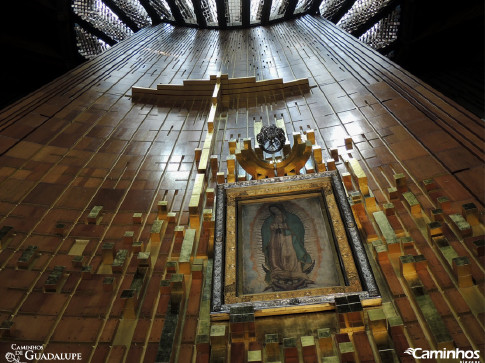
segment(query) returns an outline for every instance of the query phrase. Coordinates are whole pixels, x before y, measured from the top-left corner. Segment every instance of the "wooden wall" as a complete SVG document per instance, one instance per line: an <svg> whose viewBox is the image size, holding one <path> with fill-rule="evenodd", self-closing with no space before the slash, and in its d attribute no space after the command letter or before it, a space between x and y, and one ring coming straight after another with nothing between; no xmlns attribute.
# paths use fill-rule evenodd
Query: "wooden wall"
<svg viewBox="0 0 485 363"><path fill-rule="evenodd" d="M0 227L10 226L15 233L2 239L0 264L0 321L14 321L14 328L2 335L2 351L8 351L11 342L45 343L49 352L82 352L86 361L154 361L163 349L158 345L167 321L174 318L167 311L167 296L159 292L160 281L167 279L165 263L173 258L177 226L189 228L188 206L197 170L194 160L194 149L202 146L207 130L206 119L210 106L206 101L159 105L134 103L131 99L131 86L154 87L159 83L181 84L184 79L206 79L220 71L232 77L256 76L258 80L281 77L286 81L309 77L311 93L295 93L280 101L270 95L234 103L220 111L213 154L218 156L220 170L225 171L229 139L253 137L252 124L255 119L267 123L283 115L288 133L315 129L316 143L322 147L325 161L333 148L343 156L357 158L368 177L369 186L379 208L390 201L387 189L394 186L394 174L404 173L409 190L415 195L423 211L416 216L398 197L395 203L397 228L415 241L411 248L401 254L424 255L428 264L419 277L448 331L457 347L483 350L484 260L473 248L473 242L460 235L448 218L444 220L445 234L456 255L468 257L474 286L461 288L453 269L427 234L427 224L433 220L432 210L441 207L447 215L461 213L463 204L473 202L483 217L484 188L483 177L483 122L411 75L323 19L307 16L297 20L272 26L230 31L199 30L162 25L140 31L132 38L84 64L0 112ZM407 347L436 347L435 333L413 297L406 278L400 273L399 255L385 257L375 268L387 300L398 311L404 323L404 344L400 335L391 345L402 358ZM104 278L112 275L103 261L103 244L112 242L115 250L132 248L127 232L133 232L132 240L147 243L152 255L152 265L146 274L136 319L121 319L126 308L120 293L132 285L137 267L136 254L130 254L121 273L113 273L115 284L103 287ZM183 308L171 353L181 361L192 354L195 337L183 323L195 325L194 316L186 316ZM166 201L168 211L175 213L165 224L160 243L152 241L152 226L158 217L158 201ZM55 293L45 292L46 281L56 266L66 266ZM194 288L195 296L187 300L188 310L203 292L199 282L190 275L186 277L186 289ZM37 254L24 269L18 261L30 245L37 246ZM103 206L102 216L94 225L86 222L93 206ZM91 267L91 280L72 259L80 253L83 265ZM427 192L421 181L432 178L435 183L435 194ZM472 228L475 239L484 234L481 222ZM345 149L344 138L353 138L353 150ZM133 213L143 213L141 224L133 222ZM372 336L368 334L375 356L380 354ZM81 253L75 251L81 240L88 241ZM341 172L346 170L341 159L336 165ZM439 202L438 197L448 197L449 203Z"/></svg>

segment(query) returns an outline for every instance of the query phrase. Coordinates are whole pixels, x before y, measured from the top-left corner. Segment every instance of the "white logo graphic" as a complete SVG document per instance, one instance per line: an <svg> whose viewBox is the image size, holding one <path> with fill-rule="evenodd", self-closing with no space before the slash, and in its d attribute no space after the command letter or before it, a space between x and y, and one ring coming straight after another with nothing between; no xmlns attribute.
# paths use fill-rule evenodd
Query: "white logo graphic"
<svg viewBox="0 0 485 363"><path fill-rule="evenodd" d="M445 348L441 350L424 350L421 348L408 348L403 352L413 356L413 358L422 359L460 359L462 363L479 361L480 357L480 350L462 350L458 348L452 350L448 350ZM468 361L472 359L474 361Z"/></svg>
<svg viewBox="0 0 485 363"><path fill-rule="evenodd" d="M7 352L5 355L7 362L12 363L22 363L19 358L16 358L15 354L11 352Z"/></svg>
<svg viewBox="0 0 485 363"><path fill-rule="evenodd" d="M82 360L82 353L44 353L43 350L44 349L43 345L25 345L21 346L16 344L12 344L11 347L12 352L8 352L4 355L8 363L27 363L20 360L20 358L25 359L28 361L46 360L59 361Z"/></svg>
<svg viewBox="0 0 485 363"><path fill-rule="evenodd" d="M407 349L403 352L410 355L412 355L414 356L415 349L410 347L410 348Z"/></svg>

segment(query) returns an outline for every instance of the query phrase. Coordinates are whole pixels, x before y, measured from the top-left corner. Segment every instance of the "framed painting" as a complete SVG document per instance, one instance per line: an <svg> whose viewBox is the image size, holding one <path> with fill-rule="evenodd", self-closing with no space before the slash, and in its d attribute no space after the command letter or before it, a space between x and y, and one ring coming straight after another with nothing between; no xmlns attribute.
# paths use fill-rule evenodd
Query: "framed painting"
<svg viewBox="0 0 485 363"><path fill-rule="evenodd" d="M360 294L361 299L375 300L379 298L379 292L342 185L336 171L316 174L284 177L217 185L216 233L214 247L214 262L212 314L228 313L231 307L251 304L257 310L264 311L268 315L290 310L308 311L328 308L337 296Z"/></svg>

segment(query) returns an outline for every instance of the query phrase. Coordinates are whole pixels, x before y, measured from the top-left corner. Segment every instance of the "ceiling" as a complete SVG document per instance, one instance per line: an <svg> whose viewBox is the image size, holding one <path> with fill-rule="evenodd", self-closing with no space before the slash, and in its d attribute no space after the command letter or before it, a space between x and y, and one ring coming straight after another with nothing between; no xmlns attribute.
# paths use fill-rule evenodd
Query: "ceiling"
<svg viewBox="0 0 485 363"><path fill-rule="evenodd" d="M93 57L110 46L128 37L135 32L144 27L166 22L181 26L223 29L266 25L274 22L287 20L306 14L318 14L332 21L342 28L358 37L376 49L385 48L397 39L400 14L400 1L396 0L88 0L73 0L72 9L78 48L80 53L87 58Z"/></svg>
<svg viewBox="0 0 485 363"><path fill-rule="evenodd" d="M22 2L8 2L0 23L0 38L7 65L2 73L3 88L0 106L5 106L44 84L128 37L142 28L166 22L179 26L206 28L229 29L270 24L308 14L323 16L459 102L483 118L483 0L466 0L462 6L436 0L196 0L28 0Z"/></svg>

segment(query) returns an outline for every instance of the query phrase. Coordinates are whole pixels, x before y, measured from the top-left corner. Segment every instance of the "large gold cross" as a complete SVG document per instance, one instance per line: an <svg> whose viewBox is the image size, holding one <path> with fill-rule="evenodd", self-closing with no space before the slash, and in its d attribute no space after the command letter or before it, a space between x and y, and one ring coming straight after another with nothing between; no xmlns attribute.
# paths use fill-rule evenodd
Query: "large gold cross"
<svg viewBox="0 0 485 363"><path fill-rule="evenodd" d="M132 87L132 96L134 101L146 103L159 103L189 101L193 100L200 101L210 101L211 107L207 121L209 134L213 133L216 113L219 104L225 107L229 106L231 99L243 100L260 96L279 96L284 99L284 93L291 93L295 91L305 92L309 90L309 79L299 79L285 83L282 78L256 81L256 77L230 78L226 74L211 75L208 80L184 80L182 85L164 84L159 84L155 89L138 87ZM231 152L235 156L239 164L255 179L285 175L289 172L296 173L303 167L311 154L312 148L310 143L297 137L294 141L294 145L283 160L270 162L263 160L251 146L250 140L244 140L243 147L238 147L234 151L230 146ZM203 164L198 166L199 172L205 171L214 139L214 137L207 139L201 151L200 159ZM228 178L228 182L234 181Z"/></svg>

